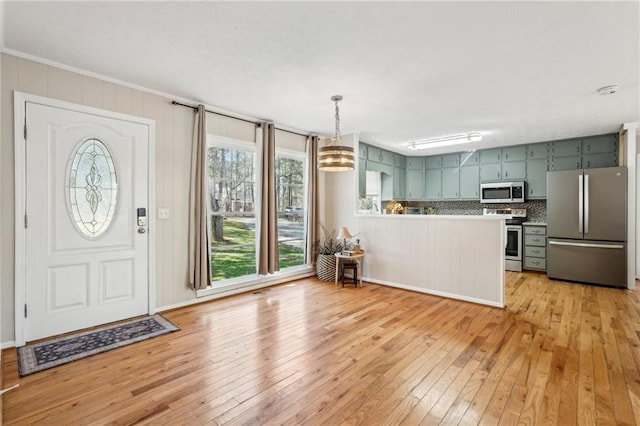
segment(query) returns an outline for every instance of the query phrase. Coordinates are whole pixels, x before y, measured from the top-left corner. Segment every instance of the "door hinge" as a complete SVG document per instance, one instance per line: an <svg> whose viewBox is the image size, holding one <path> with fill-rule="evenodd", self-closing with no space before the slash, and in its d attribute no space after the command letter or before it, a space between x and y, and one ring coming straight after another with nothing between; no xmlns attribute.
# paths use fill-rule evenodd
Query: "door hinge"
<svg viewBox="0 0 640 426"><path fill-rule="evenodd" d="M27 318L27 304L25 304L24 307L24 317Z"/></svg>
<svg viewBox="0 0 640 426"><path fill-rule="evenodd" d="M24 216L24 227L27 228L28 226L28 217L26 213Z"/></svg>
<svg viewBox="0 0 640 426"><path fill-rule="evenodd" d="M27 126L25 123L24 128L24 138L26 142L27 139Z"/></svg>

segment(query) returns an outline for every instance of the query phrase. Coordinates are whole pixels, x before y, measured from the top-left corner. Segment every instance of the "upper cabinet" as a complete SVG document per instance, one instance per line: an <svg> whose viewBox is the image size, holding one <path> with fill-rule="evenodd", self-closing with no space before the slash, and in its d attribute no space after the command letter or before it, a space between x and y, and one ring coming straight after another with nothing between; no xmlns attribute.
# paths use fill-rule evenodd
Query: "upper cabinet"
<svg viewBox="0 0 640 426"><path fill-rule="evenodd" d="M387 173L393 177L393 198L400 200L419 200L423 201L444 200L479 200L479 183L489 181L527 181L526 199L546 199L546 171L618 166L618 134L604 135L506 147L421 157L405 156L361 143L359 149L360 167ZM362 195L362 185L359 188Z"/></svg>
<svg viewBox="0 0 640 426"><path fill-rule="evenodd" d="M605 135L586 137L579 139L573 139L551 142L549 171L566 170L587 168L613 167L618 165L618 134Z"/></svg>

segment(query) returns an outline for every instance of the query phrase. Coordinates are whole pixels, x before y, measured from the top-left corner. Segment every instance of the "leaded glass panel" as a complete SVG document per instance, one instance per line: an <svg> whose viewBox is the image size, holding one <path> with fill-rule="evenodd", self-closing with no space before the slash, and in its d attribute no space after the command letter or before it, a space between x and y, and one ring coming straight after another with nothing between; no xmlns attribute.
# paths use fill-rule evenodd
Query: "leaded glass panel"
<svg viewBox="0 0 640 426"><path fill-rule="evenodd" d="M108 230L114 216L118 192L117 183L117 176L113 159L106 145L98 139L90 139L81 144L70 160L67 176L69 211L72 222L81 235L89 239L97 239Z"/></svg>

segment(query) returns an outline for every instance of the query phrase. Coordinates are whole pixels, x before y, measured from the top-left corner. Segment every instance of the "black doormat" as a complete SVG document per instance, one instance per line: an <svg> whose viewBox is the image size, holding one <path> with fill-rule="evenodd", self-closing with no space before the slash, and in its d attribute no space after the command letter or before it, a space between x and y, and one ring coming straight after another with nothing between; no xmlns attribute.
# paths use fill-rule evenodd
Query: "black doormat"
<svg viewBox="0 0 640 426"><path fill-rule="evenodd" d="M18 356L18 368L20 376L24 376L63 364L160 335L179 330L181 329L159 314L157 314L87 331L17 348Z"/></svg>

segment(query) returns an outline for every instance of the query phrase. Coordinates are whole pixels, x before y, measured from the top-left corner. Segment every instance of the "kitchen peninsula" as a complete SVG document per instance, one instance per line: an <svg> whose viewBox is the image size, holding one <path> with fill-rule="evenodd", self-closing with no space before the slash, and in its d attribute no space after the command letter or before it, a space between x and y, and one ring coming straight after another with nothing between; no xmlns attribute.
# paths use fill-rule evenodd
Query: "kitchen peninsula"
<svg viewBox="0 0 640 426"><path fill-rule="evenodd" d="M350 228L356 231L368 256L363 275L366 281L504 308L504 274L505 220L502 216L436 215L356 215Z"/></svg>

